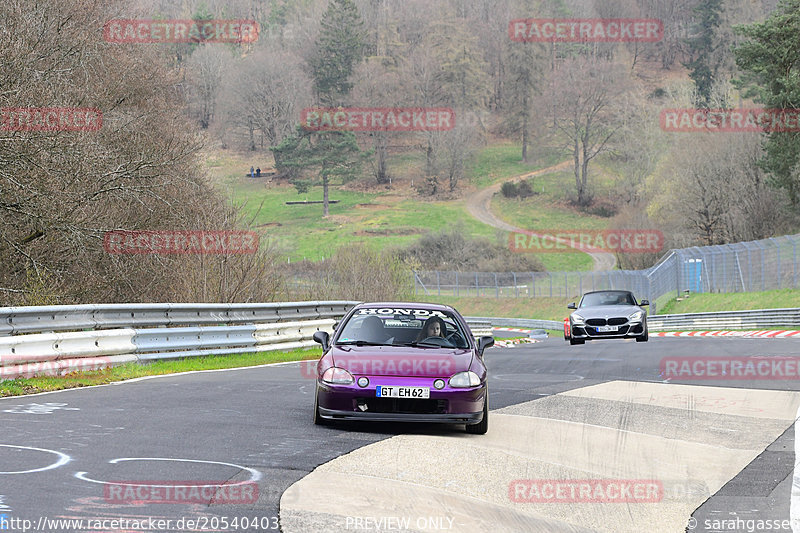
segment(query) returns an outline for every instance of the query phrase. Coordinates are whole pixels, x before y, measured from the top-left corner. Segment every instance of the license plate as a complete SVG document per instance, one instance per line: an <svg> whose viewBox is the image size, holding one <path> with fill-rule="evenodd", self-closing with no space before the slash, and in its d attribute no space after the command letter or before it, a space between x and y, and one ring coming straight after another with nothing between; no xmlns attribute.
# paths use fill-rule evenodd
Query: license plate
<svg viewBox="0 0 800 533"><path fill-rule="evenodd" d="M426 387L412 387L390 386L376 386L376 397L403 398L430 399L430 388Z"/></svg>
<svg viewBox="0 0 800 533"><path fill-rule="evenodd" d="M618 331L618 326L598 326L597 328L597 332L614 332Z"/></svg>

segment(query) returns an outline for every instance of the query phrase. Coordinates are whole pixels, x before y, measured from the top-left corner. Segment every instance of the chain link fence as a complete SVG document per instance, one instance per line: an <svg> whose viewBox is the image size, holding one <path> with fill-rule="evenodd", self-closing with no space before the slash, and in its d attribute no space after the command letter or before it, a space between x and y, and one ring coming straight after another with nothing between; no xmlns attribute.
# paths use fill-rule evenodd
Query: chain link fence
<svg viewBox="0 0 800 533"><path fill-rule="evenodd" d="M632 290L638 299L648 299L651 303L650 314L657 314L656 302L660 297L672 294L679 296L686 290L694 293L711 292L723 293L760 291L797 287L799 234L739 243L671 250L655 265L645 270L621 270L597 272L470 272L444 271L413 271L414 295L441 295L461 297L522 297L579 298L585 291L615 289Z"/></svg>

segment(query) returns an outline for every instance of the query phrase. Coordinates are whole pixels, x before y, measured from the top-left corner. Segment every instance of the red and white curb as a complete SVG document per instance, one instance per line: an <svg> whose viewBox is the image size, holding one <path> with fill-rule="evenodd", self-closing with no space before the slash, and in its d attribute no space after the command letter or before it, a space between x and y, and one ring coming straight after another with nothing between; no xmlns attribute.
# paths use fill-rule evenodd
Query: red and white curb
<svg viewBox="0 0 800 533"><path fill-rule="evenodd" d="M526 338L520 338L518 339L502 340L496 339L494 345L496 347L500 347L509 348L516 344L541 342L534 339ZM493 331L501 331L522 333L526 334L530 333L531 329L526 329L503 327L493 327Z"/></svg>
<svg viewBox="0 0 800 533"><path fill-rule="evenodd" d="M531 343L542 342L537 340L528 338L519 338L521 339L501 340L496 339L494 345L496 347L501 347L508 348L512 346L518 344L526 344Z"/></svg>
<svg viewBox="0 0 800 533"><path fill-rule="evenodd" d="M521 333L530 333L531 329L508 328L510 327L494 327L491 329L498 331L518 332Z"/></svg>
<svg viewBox="0 0 800 533"><path fill-rule="evenodd" d="M763 338L782 338L800 336L800 330L771 330L749 331L732 331L724 330L722 331L713 331L651 332L650 335L660 337L678 337L717 336L738 337Z"/></svg>

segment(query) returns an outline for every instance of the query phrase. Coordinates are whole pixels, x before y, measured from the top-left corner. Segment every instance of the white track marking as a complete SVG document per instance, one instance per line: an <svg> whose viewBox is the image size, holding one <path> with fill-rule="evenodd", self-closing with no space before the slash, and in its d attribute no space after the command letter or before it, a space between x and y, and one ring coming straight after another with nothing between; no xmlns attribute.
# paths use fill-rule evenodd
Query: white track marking
<svg viewBox="0 0 800 533"><path fill-rule="evenodd" d="M232 486L248 484L259 481L262 476L261 472L251 468L231 463L205 460L184 459L170 458L117 458L109 461L109 465L127 461L166 461L196 463L222 465L244 470L250 472L250 479L248 480L235 483L225 483L224 486ZM161 485L145 484L110 482L97 480L87 477L87 472L78 472L74 475L79 479L93 483L108 485L135 486L160 487L174 487L174 485ZM212 484L210 485L191 485L195 487L220 487L220 484Z"/></svg>
<svg viewBox="0 0 800 533"><path fill-rule="evenodd" d="M59 457L58 461L47 466L41 468L22 471L0 472L0 475L6 475L23 474L39 472L56 468L64 465L71 461L71 457L61 452L53 450L32 447L4 444L0 444L0 447L4 447L29 450L37 451L54 454Z"/></svg>

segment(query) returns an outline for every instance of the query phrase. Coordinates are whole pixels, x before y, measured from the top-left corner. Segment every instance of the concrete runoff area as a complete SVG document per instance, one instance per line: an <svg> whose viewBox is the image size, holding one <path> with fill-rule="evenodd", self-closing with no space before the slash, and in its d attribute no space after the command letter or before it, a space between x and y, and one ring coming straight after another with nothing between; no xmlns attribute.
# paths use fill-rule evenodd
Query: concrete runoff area
<svg viewBox="0 0 800 533"><path fill-rule="evenodd" d="M613 381L557 394L490 412L489 432L482 436L452 433L444 435L400 435L369 445L321 465L286 491L279 505L283 532L383 530L388 531L535 531L684 532L694 510L741 471L794 422L800 403L800 393L795 392L620 381ZM547 499L537 490L550 483L567 487L561 495L569 494L570 481L603 480L618 483L652 480L658 483L658 498L602 502L602 492L578 493L585 497L565 503ZM534 499L533 487L517 480L532 480L537 489Z"/></svg>

